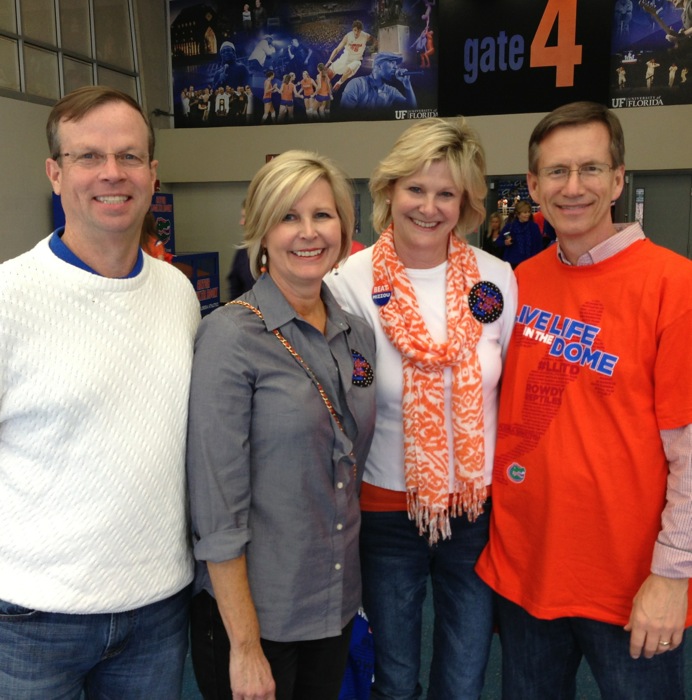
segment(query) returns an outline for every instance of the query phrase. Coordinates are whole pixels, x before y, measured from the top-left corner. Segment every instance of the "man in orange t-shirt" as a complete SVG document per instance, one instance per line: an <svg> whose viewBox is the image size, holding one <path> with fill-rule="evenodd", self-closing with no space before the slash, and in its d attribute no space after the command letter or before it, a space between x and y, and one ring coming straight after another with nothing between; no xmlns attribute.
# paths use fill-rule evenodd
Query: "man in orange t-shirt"
<svg viewBox="0 0 692 700"><path fill-rule="evenodd" d="M528 190L557 231L558 244L522 264L516 271L519 288L518 315L504 370L492 488L493 502L489 543L477 563L477 572L496 592L503 657L503 700L538 700L575 698L578 663L585 657L604 697L641 700L684 697L684 636L692 621L688 582L692 569L692 368L688 361L692 336L692 262L649 241L637 223L622 227L612 223L611 206L624 187L624 139L618 117L600 104L581 102L555 109L534 128L529 147Z"/></svg>

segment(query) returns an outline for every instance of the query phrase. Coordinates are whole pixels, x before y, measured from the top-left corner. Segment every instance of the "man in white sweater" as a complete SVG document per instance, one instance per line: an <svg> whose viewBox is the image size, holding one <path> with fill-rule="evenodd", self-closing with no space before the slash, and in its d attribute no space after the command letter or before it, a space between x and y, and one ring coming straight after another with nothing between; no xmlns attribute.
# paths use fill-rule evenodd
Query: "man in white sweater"
<svg viewBox="0 0 692 700"><path fill-rule="evenodd" d="M0 266L0 697L27 700L70 697L141 699L179 697L187 638L187 600L193 571L187 538L184 463L189 377L199 306L191 284L173 266L143 255L139 245L141 225L151 201L156 175L153 132L138 104L122 92L102 87L86 87L69 94L54 106L47 125L50 154L45 167L55 193L60 194L67 224L22 255Z"/></svg>

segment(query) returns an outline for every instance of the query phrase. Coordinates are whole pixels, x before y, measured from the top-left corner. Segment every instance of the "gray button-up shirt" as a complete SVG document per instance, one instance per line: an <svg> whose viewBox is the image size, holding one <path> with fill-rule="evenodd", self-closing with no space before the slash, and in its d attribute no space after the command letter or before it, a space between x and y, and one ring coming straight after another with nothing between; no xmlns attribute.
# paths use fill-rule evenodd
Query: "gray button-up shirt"
<svg viewBox="0 0 692 700"><path fill-rule="evenodd" d="M263 638L275 641L297 641L337 636L360 605L360 573L358 553L359 516L358 489L374 426L375 384L354 383L354 350L369 363L375 362L374 338L367 324L341 310L325 284L321 293L329 314L325 336L299 316L266 274L242 298L262 311L264 321L244 306L228 305L206 317L200 327L195 346L190 403L187 465L190 493L194 549L198 562L197 587L213 593L205 561L221 562L246 554L249 580ZM310 376L271 331L277 327L315 373L338 413L346 434L337 427Z"/></svg>

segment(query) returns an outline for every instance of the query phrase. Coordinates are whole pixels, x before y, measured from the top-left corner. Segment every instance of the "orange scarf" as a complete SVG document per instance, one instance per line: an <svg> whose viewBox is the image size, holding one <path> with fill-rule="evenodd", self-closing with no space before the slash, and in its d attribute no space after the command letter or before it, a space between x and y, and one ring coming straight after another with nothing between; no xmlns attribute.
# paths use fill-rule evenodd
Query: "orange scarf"
<svg viewBox="0 0 692 700"><path fill-rule="evenodd" d="M451 536L450 518L464 514L473 522L482 511L486 495L484 476L485 462L482 379L477 347L483 325L472 316L468 303L469 291L480 279L476 258L470 247L450 234L446 274L447 342L438 344L431 337L420 314L415 292L394 247L393 230L391 225L379 238L373 249L373 272L375 287L389 287L391 299L380 308L380 319L384 333L402 356L403 390L404 464L409 518L416 520L420 534L426 534L431 544ZM449 460L445 418L444 370L451 366L453 379L452 406L454 485L451 500L449 492Z"/></svg>

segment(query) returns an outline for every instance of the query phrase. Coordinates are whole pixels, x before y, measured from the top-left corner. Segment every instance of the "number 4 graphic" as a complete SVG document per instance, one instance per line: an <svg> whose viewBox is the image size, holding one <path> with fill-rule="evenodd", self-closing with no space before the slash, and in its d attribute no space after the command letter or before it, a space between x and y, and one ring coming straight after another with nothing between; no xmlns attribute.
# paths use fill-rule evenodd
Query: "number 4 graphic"
<svg viewBox="0 0 692 700"><path fill-rule="evenodd" d="M582 45L576 45L577 0L548 0L548 2L531 45L530 54L530 67L556 67L556 87L570 87L574 85L574 67L582 62ZM554 23L557 23L557 44L553 46L547 46Z"/></svg>

